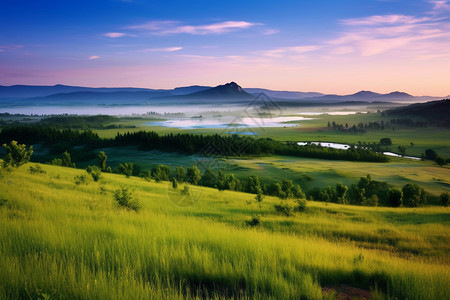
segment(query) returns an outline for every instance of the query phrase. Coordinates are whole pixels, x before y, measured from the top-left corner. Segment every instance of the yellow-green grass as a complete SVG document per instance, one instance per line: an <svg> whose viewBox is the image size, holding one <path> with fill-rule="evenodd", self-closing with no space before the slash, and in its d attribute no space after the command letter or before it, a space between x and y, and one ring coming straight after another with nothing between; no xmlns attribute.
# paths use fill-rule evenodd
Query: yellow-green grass
<svg viewBox="0 0 450 300"><path fill-rule="evenodd" d="M0 208L0 299L51 297L56 298L101 299L138 299L227 298L320 299L334 297L322 293L321 287L344 284L373 291L373 296L403 299L448 299L449 274L450 211L446 208L434 207L413 209L373 208L337 205L309 202L306 212L287 217L276 214L272 206L281 201L271 197L265 197L260 208L255 202L254 195L203 188L199 201L188 207L174 206L167 197L169 182L157 183L105 173L102 181L76 185L73 178L86 172L81 170L41 165L47 174L29 174L28 164L8 172L3 169L0 181L0 199L5 200ZM142 204L142 209L137 213L116 207L113 197L114 190L123 185L132 187ZM257 228L249 228L244 221L257 214L261 215L262 225Z"/></svg>

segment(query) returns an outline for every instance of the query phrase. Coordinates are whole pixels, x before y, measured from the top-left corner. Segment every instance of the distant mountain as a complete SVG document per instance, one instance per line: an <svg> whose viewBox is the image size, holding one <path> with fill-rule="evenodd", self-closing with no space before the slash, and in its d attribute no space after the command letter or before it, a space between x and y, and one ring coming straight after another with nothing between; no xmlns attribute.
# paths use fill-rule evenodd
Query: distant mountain
<svg viewBox="0 0 450 300"><path fill-rule="evenodd" d="M121 88L96 88L75 86L59 85L60 84L52 86L38 86L22 85L4 86L0 86L0 98L17 99L22 98L43 97L55 94L65 93L82 92L120 92L155 91L163 91L161 90L156 90L141 88L131 88L127 87Z"/></svg>
<svg viewBox="0 0 450 300"><path fill-rule="evenodd" d="M246 100L250 100L254 98L254 96L244 91L239 85L234 82L231 82L224 85L221 85L185 95L181 95L164 97L156 97L152 99L155 101L160 100L164 100L169 101L186 99L187 100L198 100L203 101L220 100L235 101Z"/></svg>
<svg viewBox="0 0 450 300"><path fill-rule="evenodd" d="M98 88L62 85L46 86L32 86L24 85L0 86L0 105L39 105L46 102L54 104L69 102L68 104L92 102L89 104L143 104L152 102L156 104L169 102L175 104L182 99L188 99L192 102L204 103L205 101L217 99L226 99L232 102L237 102L254 98L256 94L264 93L275 101L286 105L293 104L312 104L354 102L415 102L442 99L441 97L431 97L427 96L415 97L406 93L397 91L386 94L381 94L370 91L360 91L354 94L347 95L325 94L314 92L282 91L278 91L259 88L242 88L233 81L224 85L213 87L196 85L171 89L155 89L124 87L110 88Z"/></svg>
<svg viewBox="0 0 450 300"><path fill-rule="evenodd" d="M376 102L383 101L413 101L420 100L415 97L409 94L402 92L398 92L398 91L385 94L376 93L371 91L360 91L356 93L348 95L334 95L334 94L317 97L307 98L302 98L305 100L315 101L320 102L320 101L329 102L335 102L358 101L362 101L371 102L378 101ZM425 97L430 100L434 97ZM423 101L423 96L419 98Z"/></svg>
<svg viewBox="0 0 450 300"><path fill-rule="evenodd" d="M260 88L244 88L244 91L251 94L256 95L262 93L266 94L268 96L273 98L292 99L299 99L315 97L324 96L324 94L315 92L308 92L286 91L277 91Z"/></svg>
<svg viewBox="0 0 450 300"><path fill-rule="evenodd" d="M211 88L210 86L203 86L193 85L195 86L182 87L178 87L172 90L172 94L175 95L184 95L202 91Z"/></svg>

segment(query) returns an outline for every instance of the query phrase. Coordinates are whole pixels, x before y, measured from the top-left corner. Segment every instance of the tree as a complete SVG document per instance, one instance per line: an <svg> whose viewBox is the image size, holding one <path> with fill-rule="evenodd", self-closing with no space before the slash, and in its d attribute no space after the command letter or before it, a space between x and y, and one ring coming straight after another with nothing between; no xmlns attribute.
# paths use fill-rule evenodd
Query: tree
<svg viewBox="0 0 450 300"><path fill-rule="evenodd" d="M401 189L396 187L392 188L390 188L387 193L387 197L389 202L392 207L398 207L402 206L403 198L403 193Z"/></svg>
<svg viewBox="0 0 450 300"><path fill-rule="evenodd" d="M431 160L435 160L438 155L433 149L426 149L425 152L425 159Z"/></svg>
<svg viewBox="0 0 450 300"><path fill-rule="evenodd" d="M349 189L347 193L347 197L349 201L353 204L361 204L365 199L365 189L360 189L356 184L352 184Z"/></svg>
<svg viewBox="0 0 450 300"><path fill-rule="evenodd" d="M101 169L99 167L95 166L88 166L86 169L87 173L89 173L92 177L95 182L97 182L100 178L101 180Z"/></svg>
<svg viewBox="0 0 450 300"><path fill-rule="evenodd" d="M119 165L118 169L120 174L122 174L126 176L127 178L131 176L132 175L134 166L133 163L129 162L125 162L127 163L119 164Z"/></svg>
<svg viewBox="0 0 450 300"><path fill-rule="evenodd" d="M204 186L213 187L216 185L216 177L213 173L210 167L208 167L201 178L200 184Z"/></svg>
<svg viewBox="0 0 450 300"><path fill-rule="evenodd" d="M261 190L261 186L259 177L257 176L249 176L247 179L246 188L246 192L256 194Z"/></svg>
<svg viewBox="0 0 450 300"><path fill-rule="evenodd" d="M122 187L118 189L114 192L114 197L120 207L123 207L138 212L141 207L141 205L135 196L132 190L127 187Z"/></svg>
<svg viewBox="0 0 450 300"><path fill-rule="evenodd" d="M104 151L100 151L98 155L98 161L101 171L106 171L107 169L107 164L106 166L107 158L107 157Z"/></svg>
<svg viewBox="0 0 450 300"><path fill-rule="evenodd" d="M75 167L75 163L72 163L70 153L69 154L66 150L63 154L62 152L62 160L61 162L63 167Z"/></svg>
<svg viewBox="0 0 450 300"><path fill-rule="evenodd" d="M176 166L177 177L176 175L178 182L183 183L185 179L185 172L183 167L182 166L178 166L177 168Z"/></svg>
<svg viewBox="0 0 450 300"><path fill-rule="evenodd" d="M434 161L435 161L435 163L441 167L445 165L446 164L446 160L439 156L437 156Z"/></svg>
<svg viewBox="0 0 450 300"><path fill-rule="evenodd" d="M153 167L151 173L153 178L156 182L163 181L169 181L170 167L166 165L159 165L155 167Z"/></svg>
<svg viewBox="0 0 450 300"><path fill-rule="evenodd" d="M258 203L260 208L261 208L261 204L264 198L263 192L261 188L259 188L259 189L256 196L255 195L255 199Z"/></svg>
<svg viewBox="0 0 450 300"><path fill-rule="evenodd" d="M282 185L282 189L285 195L285 198L293 198L292 188L294 187L292 180L284 179L282 182L281 187Z"/></svg>
<svg viewBox="0 0 450 300"><path fill-rule="evenodd" d="M378 206L378 204L379 200L377 195L375 194L372 195L368 198L364 200L363 205L370 206Z"/></svg>
<svg viewBox="0 0 450 300"><path fill-rule="evenodd" d="M387 146L392 145L392 141L391 138L381 138L380 141L380 145L383 146Z"/></svg>
<svg viewBox="0 0 450 300"><path fill-rule="evenodd" d="M348 188L346 185L339 183L336 186L335 191L336 189L336 197L337 197L336 201L339 203L344 204L347 202L346 198L346 194L348 190Z"/></svg>
<svg viewBox="0 0 450 300"><path fill-rule="evenodd" d="M301 187L298 185L296 185L291 189L293 197L297 199L305 198L305 194L302 191Z"/></svg>
<svg viewBox="0 0 450 300"><path fill-rule="evenodd" d="M406 152L406 148L403 146L398 146L397 148L401 156L405 156Z"/></svg>
<svg viewBox="0 0 450 300"><path fill-rule="evenodd" d="M173 189L177 189L178 187L178 181L175 176L174 178L173 176L172 181L172 185Z"/></svg>
<svg viewBox="0 0 450 300"><path fill-rule="evenodd" d="M277 182L276 184L275 182L274 189L274 195L282 199L286 198L286 195L283 190L280 184Z"/></svg>
<svg viewBox="0 0 450 300"><path fill-rule="evenodd" d="M5 147L6 152L6 156L4 157L3 164L5 167L9 166L18 167L23 164L27 163L30 160L33 153L33 147L31 146L27 149L26 145L24 144L20 145L17 141L12 140L9 144L3 144L4 149Z"/></svg>
<svg viewBox="0 0 450 300"><path fill-rule="evenodd" d="M447 207L450 199L450 195L447 191L446 193L442 193L440 196L440 200L443 206Z"/></svg>
<svg viewBox="0 0 450 300"><path fill-rule="evenodd" d="M413 207L422 206L426 204L427 198L426 194L423 188L420 188L418 185L414 184L407 184L402 188L403 196L403 204L408 207Z"/></svg>
<svg viewBox="0 0 450 300"><path fill-rule="evenodd" d="M187 181L192 184L195 185L197 185L201 178L201 173L197 166L193 166L187 169Z"/></svg>

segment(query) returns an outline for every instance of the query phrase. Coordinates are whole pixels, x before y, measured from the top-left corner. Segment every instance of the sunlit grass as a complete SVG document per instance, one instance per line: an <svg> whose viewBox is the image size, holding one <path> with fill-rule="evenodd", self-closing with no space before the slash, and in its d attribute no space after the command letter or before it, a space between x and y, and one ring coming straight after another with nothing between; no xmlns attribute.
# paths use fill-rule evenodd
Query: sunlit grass
<svg viewBox="0 0 450 300"><path fill-rule="evenodd" d="M265 196L261 208L255 203L254 195L203 188L200 199L195 205L187 207L175 207L167 196L168 183L148 182L142 179L106 174L101 182L75 185L73 177L86 172L81 170L41 165L47 173L42 175L29 174L28 164L10 172L2 171L0 181L0 199L7 200L0 208L0 299L37 297L99 299L224 298L323 299L321 287L343 284L374 291L373 295L378 295L401 299L448 299L449 269L450 213L448 208L432 207L415 209L371 208L308 202L307 212L288 217L276 214L272 206L281 200ZM139 213L116 207L112 192L124 185L132 187L143 206ZM261 215L262 226L250 229L244 222L254 215Z"/></svg>

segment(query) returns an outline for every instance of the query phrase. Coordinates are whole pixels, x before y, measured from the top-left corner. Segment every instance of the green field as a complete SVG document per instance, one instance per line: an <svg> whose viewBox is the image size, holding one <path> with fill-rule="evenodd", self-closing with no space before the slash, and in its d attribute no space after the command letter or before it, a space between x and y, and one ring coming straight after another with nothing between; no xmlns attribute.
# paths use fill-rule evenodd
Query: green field
<svg viewBox="0 0 450 300"><path fill-rule="evenodd" d="M392 139L392 146L388 147L390 151L397 152L397 147L400 146L406 147L406 155L419 157L427 149L432 148L441 155L445 157L450 157L450 130L443 128L430 126L423 128L415 128L399 125L394 126L395 130L391 128L387 128L383 130L367 129L367 133L348 133L331 129L327 127L327 123L335 121L336 123L343 124L347 123L351 125L361 122L388 121L392 117L384 117L379 113L359 113L359 114L335 116L336 115L302 115L313 119L294 122L288 124L297 123L298 127L284 127L252 128L251 130L258 134L258 137L266 137L284 141L322 141L351 144L365 143L378 143L381 138L388 137ZM132 118L130 119L124 119L120 124L124 126L135 126L135 128L107 129L103 130L95 130L101 137L112 138L119 132L122 133L142 130L153 131L163 134L174 133L222 134L230 130L213 128L192 129L172 128L160 126L150 126L151 122L156 121L149 119Z"/></svg>
<svg viewBox="0 0 450 300"><path fill-rule="evenodd" d="M174 206L166 194L172 189L167 182L156 183L133 177L127 178L121 175L105 174L101 181L78 185L74 184L74 176L87 173L81 170L45 165L41 165L46 174L29 174L30 163L9 171L3 169L0 180L0 298L65 299L180 299L185 298L318 299L336 298L342 290L346 291L343 296L349 296L349 290L359 295L368 292L373 299L449 299L448 288L450 281L449 253L450 237L450 209L441 207L411 208L375 208L308 202L306 210L289 217L276 213L273 206L283 200L265 196L260 208L254 199L254 195L203 188L197 202L186 207ZM112 193L122 185L133 187L143 207L138 213L117 207ZM253 229L244 222L259 214L263 223Z"/></svg>

